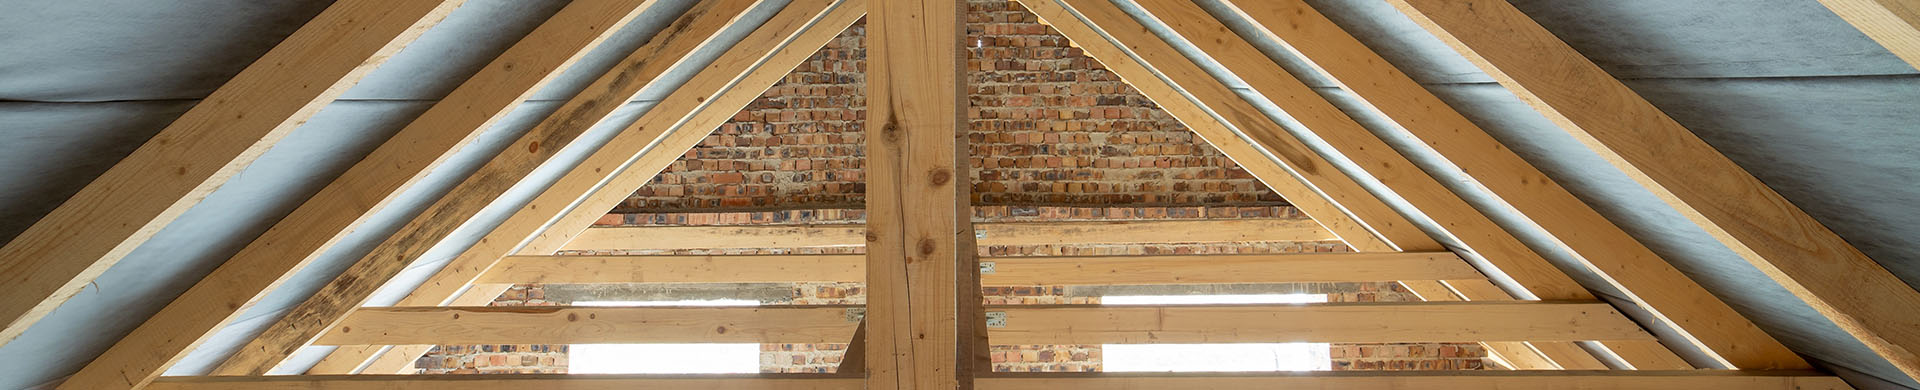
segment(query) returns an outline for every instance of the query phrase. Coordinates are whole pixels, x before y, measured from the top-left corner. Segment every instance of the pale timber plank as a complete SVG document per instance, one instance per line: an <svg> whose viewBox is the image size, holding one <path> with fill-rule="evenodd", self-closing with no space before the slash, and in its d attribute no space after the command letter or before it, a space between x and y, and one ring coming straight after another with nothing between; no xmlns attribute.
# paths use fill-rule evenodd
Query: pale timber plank
<svg viewBox="0 0 1920 390"><path fill-rule="evenodd" d="M1273 305L1116 306L990 306L987 311L1007 313L1006 326L989 329L993 344L1111 344L1305 342L1355 343L1420 342L1652 340L1651 336L1604 303L1542 302L1459 302L1451 303L1392 303Z"/></svg>
<svg viewBox="0 0 1920 390"><path fill-rule="evenodd" d="M774 255L652 256L561 256L509 256L476 279L476 284L571 283L766 283L789 282L859 282L865 279L865 255Z"/></svg>
<svg viewBox="0 0 1920 390"><path fill-rule="evenodd" d="M1173 30L1188 37L1232 72L1241 74L1254 91L1271 99L1291 117L1386 186L1489 261L1500 272L1509 275L1529 293L1543 299L1570 300L1593 299L1591 293L1479 211L1312 90L1241 39L1225 39L1197 23L1212 20L1196 9L1200 15L1174 15ZM1105 25L1114 39L1130 47L1148 63L1174 74L1189 74L1202 83L1209 82L1204 71L1111 4L1090 0L1061 0L1075 7L1096 26ZM1641 354L1621 354L1637 369L1682 369L1693 368L1670 352L1650 361ZM1230 94L1216 99L1247 110L1251 106ZM1302 142L1284 134L1277 139L1296 144ZM1231 32L1213 22L1217 30L1231 36ZM1653 352L1648 348L1636 348L1641 352Z"/></svg>
<svg viewBox="0 0 1920 390"><path fill-rule="evenodd" d="M618 106L587 91L564 104L558 112L530 130L348 268L342 274L229 357L212 372L218 375L262 375L309 342L414 260L585 132L586 127L562 122L576 120L581 105ZM476 107L451 97L478 96L509 107L523 101L560 70L583 55L657 2L649 0L619 0L575 3L563 9L488 67L499 72L514 72L529 68L546 70L542 82L529 86L486 77L473 79L440 104L465 109ZM682 32L692 36L680 45L651 45L662 60L637 69L615 68L608 72L622 74L637 84L646 84L719 27L709 27L707 31L669 29L655 42L675 42ZM285 248L318 240L312 230L326 225L289 217L281 225L302 227L286 231L310 231L307 236L264 236L259 245ZM397 156L418 155L422 146L438 144L398 137L387 152ZM307 205L314 215L336 215L348 209L341 204L313 202L332 199L317 197ZM450 152L488 126L475 127L460 143L444 145ZM358 181L335 182L344 190L370 187ZM373 173L393 168L388 164L368 164L372 159L361 162ZM281 268L269 268L289 277L301 267ZM743 8L747 0L727 0ZM498 89L501 83L519 88ZM323 246L317 246L308 253L316 254ZM342 180L356 178L351 171ZM504 109L492 117L505 116ZM432 121L415 124L433 126Z"/></svg>
<svg viewBox="0 0 1920 390"><path fill-rule="evenodd" d="M1006 373L980 377L976 387L991 390L1113 389L1118 390L1177 389L1304 389L1395 390L1415 388L1435 390L1532 389L1582 390L1841 390L1852 389L1837 378L1816 372L1796 371L1753 372L1665 371L1584 371L1550 372L1489 371L1485 372L1342 372L1141 374L1110 373ZM455 375L270 376L266 377L167 377L154 382L153 390L520 390L528 388L570 390L618 388L625 389L802 390L863 390L863 378L807 374L709 375L589 375L535 374Z"/></svg>
<svg viewBox="0 0 1920 390"><path fill-rule="evenodd" d="M1101 61L1178 117L1194 117L1182 121L1190 125L1217 121L1202 105L1218 111L1219 118L1239 128L1242 133L1221 135L1227 139L1244 139L1240 142L1216 142L1226 152L1232 154L1227 145L1246 147L1257 145L1274 153L1294 171L1302 181L1311 185L1367 223L1387 241L1405 250L1439 250L1439 245L1311 150L1232 91L1150 34L1140 25L1108 4L1092 3L1097 17L1108 23L1122 25L1117 29L1104 29L1075 15L1067 4L1052 0L1029 0L1022 3L1071 39L1081 43L1089 55ZM1106 37L1117 33L1130 37L1125 49ZM1582 350L1569 344L1549 351L1572 353ZM1502 360L1517 363L1535 363L1542 360L1528 357ZM1543 277L1571 283L1570 279L1555 271ZM1518 352L1536 350L1532 348L1506 347L1489 350ZM1588 356L1555 356L1556 360L1592 359ZM1193 127L1197 131L1206 131L1208 127ZM1434 291L1430 286L1411 286ZM1137 61L1130 53L1141 55ZM1191 95L1199 101L1187 100Z"/></svg>
<svg viewBox="0 0 1920 390"><path fill-rule="evenodd" d="M1388 0L1417 23L1453 47L1519 97L1721 242L1912 378L1920 378L1920 310L1920 293L1784 198L1505 1L1478 0Z"/></svg>
<svg viewBox="0 0 1920 390"><path fill-rule="evenodd" d="M963 50L965 4L957 0L888 0L871 3L868 20L866 207L868 224L862 237L867 253L867 389L971 389L975 371L990 371L989 367L975 367L974 356L982 313L976 247L969 192L965 60L967 55ZM983 229L990 239L997 232Z"/></svg>
<svg viewBox="0 0 1920 390"><path fill-rule="evenodd" d="M1920 1L1912 0L1820 0L1821 3L1854 26L1863 33L1915 68L1920 70Z"/></svg>
<svg viewBox="0 0 1920 390"><path fill-rule="evenodd" d="M1688 341L1728 367L1747 369L1808 369L1806 362L1632 237L1627 234L1392 65L1304 2L1233 0L1228 8L1259 26L1261 32L1273 38L1361 98L1361 102L1379 110L1554 236L1617 288L1689 337ZM1173 0L1147 0L1140 3L1184 34L1231 33L1192 3ZM1209 42L1205 47L1215 58L1233 58L1237 67L1249 72L1281 70L1276 66L1258 66L1261 62L1272 64L1250 46L1223 42Z"/></svg>
<svg viewBox="0 0 1920 390"><path fill-rule="evenodd" d="M1358 95L1362 103L1378 110L1448 159L1556 237L1593 269L1646 308L1691 337L1688 341L1726 365L1740 369L1809 369L1808 363L1693 281L1540 172L1425 88L1303 2L1254 2L1234 0L1228 8L1260 25L1261 30ZM1164 0L1147 0L1172 25L1187 25L1188 34L1226 30L1217 23L1194 25L1194 15L1207 16L1189 4L1170 4ZM1226 56L1229 51L1249 61L1258 54L1251 47L1211 42L1213 56ZM1249 67L1253 69L1280 69L1276 67Z"/></svg>
<svg viewBox="0 0 1920 390"><path fill-rule="evenodd" d="M239 172L370 72L441 20L465 0L425 0L396 5L380 0L349 0L333 4L141 146L0 249L0 305L0 344L11 341Z"/></svg>
<svg viewBox="0 0 1920 390"><path fill-rule="evenodd" d="M992 262L996 271L982 274L982 285L1111 285L1340 282L1388 281L1406 279L1459 280L1484 278L1452 252L1433 253L1336 253L1017 257L982 257L981 262ZM864 281L864 255L734 255L680 256L561 256L512 256L504 259L475 282L483 284L553 283L719 283Z"/></svg>
<svg viewBox="0 0 1920 390"><path fill-rule="evenodd" d="M1602 302L1528 302L1354 303L1284 305L1211 305L1133 306L1129 305L989 306L986 311L1007 313L1006 326L987 329L993 345L1311 342L1353 343L1519 341L1652 340L1652 336ZM861 318L847 306L766 306L758 307L406 307L362 309L319 338L318 345L656 343L756 342L761 343L835 343L847 341Z"/></svg>
<svg viewBox="0 0 1920 390"><path fill-rule="evenodd" d="M784 344L841 343L849 340L861 318L848 312L856 306L763 306L759 307L411 307L365 308L357 311L317 339L316 345L485 344L697 343L761 343Z"/></svg>
<svg viewBox="0 0 1920 390"><path fill-rule="evenodd" d="M1216 220L1151 220L1060 222L1013 222L977 224L979 245L1041 245L1068 242L1084 244L1154 243L1192 243L1332 240L1337 238L1309 219L1220 219ZM785 248L865 245L867 233L865 225L760 225L598 227L587 229L562 248L569 250L630 250L704 248Z"/></svg>
<svg viewBox="0 0 1920 390"><path fill-rule="evenodd" d="M649 389L672 390L694 389L711 390L862 390L863 378L809 374L695 375L580 375L558 374L510 374L488 375L451 374L447 375L353 375L230 377L170 377L160 379L147 389L156 390L507 390L548 389L552 390Z"/></svg>
<svg viewBox="0 0 1920 390"><path fill-rule="evenodd" d="M566 8L512 47L287 216L101 356L64 385L73 388L138 387L162 371L268 291L299 270L319 252L340 239L400 191L416 181L568 67L617 28L639 15L645 1L629 0ZM278 360L273 359L259 362L261 373ZM264 350L271 353L271 348L253 348L243 354Z"/></svg>
<svg viewBox="0 0 1920 390"><path fill-rule="evenodd" d="M1761 372L1648 371L1499 371L1417 372L1350 372L1153 374L1007 373L977 379L981 389L1002 390L1112 389L1117 390L1184 389L1252 390L1256 389L1423 390L1524 390L1543 389L1566 390L1842 390L1851 388L1838 378L1811 371Z"/></svg>
<svg viewBox="0 0 1920 390"><path fill-rule="evenodd" d="M1057 20L1066 25L1053 26L1083 48L1087 53L1121 76L1223 152L1233 158L1269 186L1357 250L1364 252L1417 251L1435 251L1448 250L1409 221L1347 178L1333 175L1316 188L1294 174L1279 160L1265 155L1208 113L1206 109L1187 99L1179 88L1159 78L1152 69L1128 56L1124 50L1108 41L1091 27L1066 12L1065 8L1048 0L1041 0L1027 6L1040 14L1042 21ZM1606 368L1576 345L1564 342L1549 349L1559 361L1593 363L1588 365L1562 367L1526 343L1494 342L1484 344L1497 361L1515 369ZM1450 301L1459 300L1439 281L1403 280L1401 284L1410 290L1429 292L1420 295L1424 300ZM1331 165L1312 153L1300 154L1291 154L1300 159L1299 164L1308 168ZM1317 173L1310 169L1303 174ZM1266 125L1255 121L1254 126Z"/></svg>
<svg viewBox="0 0 1920 390"><path fill-rule="evenodd" d="M793 2L655 106L491 232L402 301L407 305L483 305L493 300L500 290L483 286L465 290L474 278L508 254L551 254L666 166L835 36L866 13L866 0L802 0ZM352 372L369 356L379 354L379 348L348 347L339 349L314 368L314 372L339 373ZM395 373L406 368L431 346L396 346L364 369L370 373ZM638 161L625 171L621 170L639 154Z"/></svg>

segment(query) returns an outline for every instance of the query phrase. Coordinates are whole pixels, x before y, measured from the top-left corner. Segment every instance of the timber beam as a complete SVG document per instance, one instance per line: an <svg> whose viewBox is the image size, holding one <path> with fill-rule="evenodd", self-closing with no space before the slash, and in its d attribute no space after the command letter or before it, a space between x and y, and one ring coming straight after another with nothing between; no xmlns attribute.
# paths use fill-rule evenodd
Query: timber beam
<svg viewBox="0 0 1920 390"><path fill-rule="evenodd" d="M1364 282L1406 280L1467 280L1485 278L1452 252L1413 253L1196 254L1192 255L982 257L982 286L1042 285L1218 284L1254 283ZM862 282L865 276L864 255L722 255L660 256L511 256L499 263L475 282L482 284L559 283L759 283L802 282Z"/></svg>

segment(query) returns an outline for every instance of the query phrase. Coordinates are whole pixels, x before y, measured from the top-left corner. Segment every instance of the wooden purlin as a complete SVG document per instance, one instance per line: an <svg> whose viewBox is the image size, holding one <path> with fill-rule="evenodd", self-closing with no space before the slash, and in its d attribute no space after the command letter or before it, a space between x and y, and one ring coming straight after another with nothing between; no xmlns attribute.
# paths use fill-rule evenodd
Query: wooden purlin
<svg viewBox="0 0 1920 390"><path fill-rule="evenodd" d="M1308 342L1340 343L1457 342L1542 340L1563 341L1654 339L1605 303L1593 302L1498 302L1333 303L1252 305L988 305L983 310L1004 314L1004 325L987 330L994 345L1164 344ZM401 307L361 309L319 339L317 345L436 344L446 345L549 344L725 343L798 344L836 343L847 340L862 319L856 306L775 306L749 307Z"/></svg>
<svg viewBox="0 0 1920 390"><path fill-rule="evenodd" d="M1280 283L1359 282L1406 280L1464 280L1485 278L1451 252L1405 253L1316 253L1101 256L1046 256L982 257L981 262L994 264L993 272L982 272L983 286ZM848 254L844 255L704 255L682 256L600 256L578 255L509 256L475 281L479 284L557 283L676 283L859 282L865 279L864 256Z"/></svg>
<svg viewBox="0 0 1920 390"><path fill-rule="evenodd" d="M1080 221L1043 222L988 222L977 224L977 240L980 245L1042 245L1056 243L1070 236L1074 242L1086 244L1115 244L1164 242L1209 243L1275 241L1310 241L1333 240L1334 236L1309 219L1267 219ZM854 224L820 224L816 225L753 225L594 227L586 229L561 248L567 250L621 250L824 247L864 245L867 237L866 226Z"/></svg>

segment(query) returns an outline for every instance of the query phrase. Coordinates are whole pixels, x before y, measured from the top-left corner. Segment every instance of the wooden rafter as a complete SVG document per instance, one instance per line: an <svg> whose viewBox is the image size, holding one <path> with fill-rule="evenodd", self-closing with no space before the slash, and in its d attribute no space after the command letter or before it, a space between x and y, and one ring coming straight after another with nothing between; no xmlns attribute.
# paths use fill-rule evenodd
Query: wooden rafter
<svg viewBox="0 0 1920 390"><path fill-rule="evenodd" d="M1743 369L1810 369L1802 359L1542 173L1302 1L1229 1L1230 8L1248 19L1370 105L1385 114L1558 239L1595 271L1656 315L1669 322L1709 355L1725 357L1719 363ZM1140 4L1236 74L1285 75L1286 71L1247 42L1236 38L1198 39L1202 36L1234 37L1234 33L1192 2L1173 0L1142 0ZM1302 82L1267 89L1267 94L1308 91Z"/></svg>
<svg viewBox="0 0 1920 390"><path fill-rule="evenodd" d="M523 179L590 128L596 122L633 95L624 92L641 88L701 45L752 4L754 0L716 0L697 8L638 50L651 60L609 69L598 84L564 103L559 111L552 114L414 218L321 289L235 353L213 371L220 375L264 374L360 304L386 282ZM629 17L585 26L577 25L573 15L635 14L658 1L622 0L585 3L563 9L553 22L570 30L589 31L605 36L625 25ZM575 47L580 54L592 47Z"/></svg>
<svg viewBox="0 0 1920 390"><path fill-rule="evenodd" d="M1487 260L1497 271L1512 278L1526 293L1542 299L1565 300L1592 300L1595 296L1503 228L1315 92L1265 58L1221 58L1222 64L1238 74L1259 76L1243 77L1255 92L1270 99L1309 132L1347 158L1409 204ZM1089 22L1101 28L1165 74L1185 74L1201 83L1218 83L1197 66L1112 4L1097 0L1061 0L1086 16ZM1686 369L1692 367L1669 351L1660 355L1620 355L1635 369ZM1239 108L1229 112L1255 113L1247 102L1231 95L1217 98ZM1306 149L1304 142L1284 132L1270 138L1295 148ZM1204 47L1223 42L1243 42L1215 37L1198 44ZM1261 73L1250 73L1243 66L1266 65ZM1639 352L1666 351L1662 348L1623 348Z"/></svg>
<svg viewBox="0 0 1920 390"><path fill-rule="evenodd" d="M561 11L500 56L267 231L65 383L62 388L89 389L139 388L198 345L204 337L235 318L246 307L295 273L322 250L336 242L402 190L415 182L496 120L505 115L618 28L638 16L651 1L623 0L578 5ZM534 139L547 145L564 145L570 138ZM256 372L263 372L278 360L274 359ZM514 183L497 184L502 190Z"/></svg>
<svg viewBox="0 0 1920 390"><path fill-rule="evenodd" d="M961 42L965 36L964 3L958 0L889 0L872 2L868 22L866 192L867 226L864 240L867 256L867 389L972 389L972 376L988 368L977 367L976 350L983 320L971 203L966 142L965 54Z"/></svg>
<svg viewBox="0 0 1920 390"><path fill-rule="evenodd" d="M133 152L0 249L0 307L0 343L11 341L216 189L222 185L374 69L462 4L463 0L425 0L396 5L380 0L347 0L332 5Z"/></svg>
<svg viewBox="0 0 1920 390"><path fill-rule="evenodd" d="M1819 0L1825 6L1916 69L1920 69L1920 1L1912 0Z"/></svg>
<svg viewBox="0 0 1920 390"><path fill-rule="evenodd" d="M1333 253L1030 257L987 257L980 260L994 266L983 267L982 284L987 286L1278 283L1391 281L1398 280L1465 280L1485 278L1451 252L1415 253ZM861 282L865 277L864 255L610 256L513 256L505 259L475 281L481 284L551 283L707 283L776 282Z"/></svg>
<svg viewBox="0 0 1920 390"><path fill-rule="evenodd" d="M1149 220L1058 222L998 222L977 224L979 245L1044 245L1067 241L1079 243L1190 243L1330 240L1335 238L1312 221L1297 219L1241 219L1237 220ZM791 248L865 245L867 226L855 224L823 224L816 225L647 226L631 227L596 227L587 229L564 246L565 250L606 250L760 248Z"/></svg>
<svg viewBox="0 0 1920 390"><path fill-rule="evenodd" d="M701 139L865 13L866 0L802 0L793 2L651 109L625 131L621 132L530 202L401 301L402 305L485 305L503 290L485 285L468 290L472 280L508 254L551 254L572 238ZM370 373L395 373L407 366L429 346L398 346L383 354L380 348L341 348L309 370L318 373L348 373L359 369L371 357L380 357L364 369Z"/></svg>
<svg viewBox="0 0 1920 390"><path fill-rule="evenodd" d="M1328 224L1346 241L1360 251L1420 250L1427 251L1447 250L1350 178L1332 168L1331 162L1290 140L1286 132L1223 85L1189 63L1173 62L1182 71L1168 75L1172 80L1162 79L1151 66L1134 59L1128 51L1110 41L1095 27L1077 18L1068 7L1053 0L1022 0L1023 4L1121 77L1252 172L1316 220L1353 218L1368 227L1360 232L1338 230L1345 224ZM1489 343L1489 350L1501 356L1497 359L1522 369L1603 369L1607 367L1579 347L1570 343L1535 343L1531 345L1508 343ZM1428 301L1469 300L1508 300L1513 298L1484 280L1452 288L1429 281L1401 281L1406 286ZM1282 176L1271 180L1263 171L1278 171ZM1263 147L1279 158L1270 158L1254 145ZM1247 135L1243 137L1224 124L1230 123ZM1206 107L1223 112L1217 120ZM1172 51L1160 44L1162 56ZM1188 100L1189 93L1200 101Z"/></svg>
<svg viewBox="0 0 1920 390"><path fill-rule="evenodd" d="M1914 379L1920 377L1920 310L1920 293L1774 191L1504 0L1389 0L1414 21L1449 44L1523 100L1777 282Z"/></svg>

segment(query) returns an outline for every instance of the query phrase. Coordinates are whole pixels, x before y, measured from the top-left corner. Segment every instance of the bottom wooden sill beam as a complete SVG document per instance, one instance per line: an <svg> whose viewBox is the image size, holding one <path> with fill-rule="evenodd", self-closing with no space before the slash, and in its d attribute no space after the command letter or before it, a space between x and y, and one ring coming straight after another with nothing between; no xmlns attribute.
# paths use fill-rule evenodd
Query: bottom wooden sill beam
<svg viewBox="0 0 1920 390"><path fill-rule="evenodd" d="M497 390L673 389L728 390L862 390L865 380L859 377L813 374L675 375L580 375L558 374L446 374L442 375L354 375L219 377L162 377L145 388L151 390Z"/></svg>
<svg viewBox="0 0 1920 390"><path fill-rule="evenodd" d="M1232 390L1245 389L1441 390L1721 390L1839 390L1853 388L1836 377L1811 371L1376 371L1253 373L1010 373L977 378L974 385L981 390L1049 390L1072 389L1135 390L1190 389Z"/></svg>
<svg viewBox="0 0 1920 390"><path fill-rule="evenodd" d="M1811 371L1436 371L1346 372L1132 374L1128 373L1000 373L975 379L976 390L1148 389L1232 389L1455 390L1510 389L1605 390L1840 390L1852 388L1836 377ZM863 378L818 374L665 375L494 374L490 375L354 375L233 377L163 377L146 388L152 390L453 390L594 389L809 390L860 390L865 386Z"/></svg>

